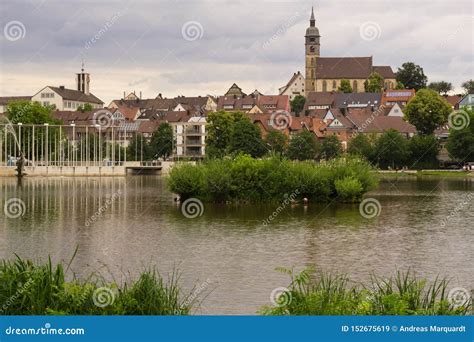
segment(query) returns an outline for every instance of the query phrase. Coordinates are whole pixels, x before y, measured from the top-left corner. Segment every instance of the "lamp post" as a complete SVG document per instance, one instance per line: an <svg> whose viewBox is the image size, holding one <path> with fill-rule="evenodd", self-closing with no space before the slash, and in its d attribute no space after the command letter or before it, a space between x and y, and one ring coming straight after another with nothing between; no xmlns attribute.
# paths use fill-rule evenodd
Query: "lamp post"
<svg viewBox="0 0 474 342"><path fill-rule="evenodd" d="M48 153L49 147L48 148L49 144L49 125L48 123L44 123L46 135L45 140L45 146L43 151L44 157L45 155L45 160L46 166L49 166L49 157Z"/></svg>

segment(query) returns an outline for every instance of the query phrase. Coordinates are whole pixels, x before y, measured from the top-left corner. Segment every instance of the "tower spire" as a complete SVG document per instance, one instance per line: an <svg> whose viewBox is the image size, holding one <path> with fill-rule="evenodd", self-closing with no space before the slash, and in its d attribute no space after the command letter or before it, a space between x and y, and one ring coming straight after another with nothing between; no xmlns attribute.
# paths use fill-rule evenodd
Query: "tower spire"
<svg viewBox="0 0 474 342"><path fill-rule="evenodd" d="M315 27L315 21L314 12L314 8L312 5L312 10L310 20L310 25L311 27Z"/></svg>

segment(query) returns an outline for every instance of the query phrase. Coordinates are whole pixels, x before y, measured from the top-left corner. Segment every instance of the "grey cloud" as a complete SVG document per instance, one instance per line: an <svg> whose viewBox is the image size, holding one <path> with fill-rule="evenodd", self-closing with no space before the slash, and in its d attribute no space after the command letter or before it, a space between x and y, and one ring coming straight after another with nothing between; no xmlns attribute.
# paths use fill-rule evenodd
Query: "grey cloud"
<svg viewBox="0 0 474 342"><path fill-rule="evenodd" d="M264 90L276 91L295 71L304 69L304 35L311 7L315 5L316 21L321 33L321 55L326 56L374 56L374 63L391 65L394 70L405 61L411 60L423 66L430 80L447 80L457 86L466 79L472 77L472 3L468 0L457 1L456 6L447 1L401 0L395 2L390 0L310 1L305 0L295 1L266 0L262 1L103 1L69 1L37 0L26 2L4 0L0 6L2 11L1 28L12 19L24 22L27 31L24 39L12 42L0 37L1 69L8 71L1 80L3 92L23 91L29 94L61 77L61 83L72 86L73 75L80 67L81 59L85 60L87 69L92 73L92 88L97 95L107 101L132 87L143 87L143 91L153 96L159 93L195 95L199 92L221 94L235 81ZM185 41L181 31L183 24L189 21L198 21L203 27L203 37L194 41ZM366 21L376 21L381 29L380 37L372 41L364 41L359 35L359 26ZM99 39L94 38L117 12L121 16L101 34ZM84 48L93 38L94 43Z"/></svg>

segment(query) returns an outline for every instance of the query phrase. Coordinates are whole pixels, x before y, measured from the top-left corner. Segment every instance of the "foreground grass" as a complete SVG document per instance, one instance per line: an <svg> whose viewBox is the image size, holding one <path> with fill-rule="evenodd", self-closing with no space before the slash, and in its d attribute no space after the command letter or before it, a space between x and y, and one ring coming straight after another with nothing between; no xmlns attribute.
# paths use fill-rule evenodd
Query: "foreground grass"
<svg viewBox="0 0 474 342"><path fill-rule="evenodd" d="M195 297L183 295L179 286L179 275L174 272L166 282L155 269L144 270L135 282L126 283L122 286L112 283L107 284L102 280L93 280L93 275L85 281L74 279L70 281L65 280L66 271L62 264L53 265L50 259L44 264L36 264L30 260L25 260L18 257L12 261L3 261L0 266L0 315L184 315L189 314L192 307L195 303Z"/></svg>
<svg viewBox="0 0 474 342"><path fill-rule="evenodd" d="M262 307L260 313L266 315L467 315L472 305L472 299L456 305L451 304L448 298L448 280L438 278L430 284L425 280L417 278L413 272L397 272L396 276L384 280L373 275L371 282L368 286L352 285L350 281L346 276L321 273L316 273L310 270L305 270L299 274L294 274L292 270L279 269L290 276L291 282L288 288L288 292L284 292L274 300L276 305Z"/></svg>
<svg viewBox="0 0 474 342"><path fill-rule="evenodd" d="M197 198L203 201L222 203L233 202L278 202L288 198L294 201L306 199L312 202L325 202L337 200L343 202L356 202L360 201L364 193L374 188L377 184L377 178L372 172L372 168L366 161L353 157L335 159L323 164L318 164L314 162L297 162L275 157L260 159L254 159L245 155L240 155L232 159L230 158L209 160L195 165L183 164L173 167L168 178L168 183L170 190L179 195L183 201L189 198Z"/></svg>

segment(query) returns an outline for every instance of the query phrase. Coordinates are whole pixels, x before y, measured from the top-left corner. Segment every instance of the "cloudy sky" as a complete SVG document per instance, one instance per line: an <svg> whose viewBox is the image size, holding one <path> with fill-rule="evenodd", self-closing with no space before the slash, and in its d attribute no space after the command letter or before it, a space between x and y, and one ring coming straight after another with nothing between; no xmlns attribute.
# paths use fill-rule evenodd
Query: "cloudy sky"
<svg viewBox="0 0 474 342"><path fill-rule="evenodd" d="M304 70L304 36L312 5L315 5L316 23L321 32L321 56L373 56L376 65L391 65L394 71L405 61L412 61L422 66L430 81L447 80L458 88L462 82L473 77L473 6L471 0L315 0L285 1L281 0L117 1L2 0L0 6L1 15L0 56L0 96L15 95L32 95L46 85L75 87L75 73L79 71L84 60L86 71L91 73L91 91L105 102L123 96L123 92L141 91L146 98L154 97L159 93L169 97L180 95L221 95L234 81L247 92L257 89L266 94L276 93L297 70Z"/></svg>

